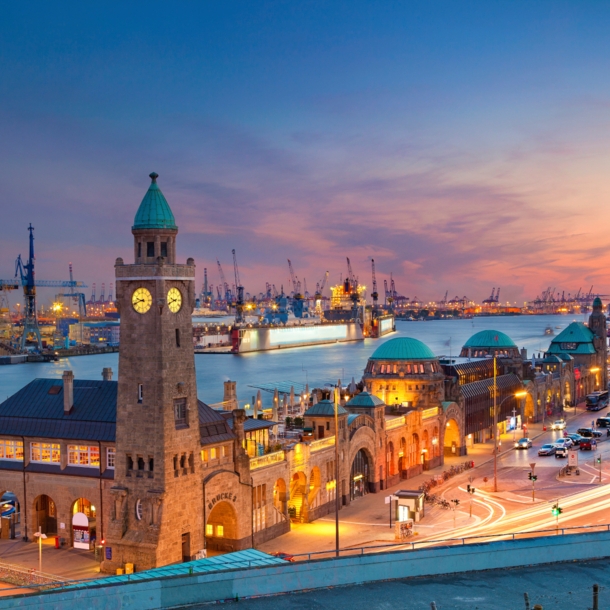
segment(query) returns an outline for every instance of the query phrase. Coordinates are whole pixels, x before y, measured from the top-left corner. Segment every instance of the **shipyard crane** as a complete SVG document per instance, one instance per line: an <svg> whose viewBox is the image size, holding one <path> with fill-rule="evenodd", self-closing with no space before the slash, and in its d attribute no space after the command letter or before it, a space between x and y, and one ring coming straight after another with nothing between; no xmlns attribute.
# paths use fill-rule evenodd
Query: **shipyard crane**
<svg viewBox="0 0 610 610"><path fill-rule="evenodd" d="M494 303L495 301L495 287L493 287L492 290L491 296L486 299L484 299L482 303L485 305L490 305Z"/></svg>
<svg viewBox="0 0 610 610"><path fill-rule="evenodd" d="M235 308L236 312L235 322L238 324L244 322L244 317L243 313L244 307L244 288L241 284L239 273L237 260L236 255L236 251L234 248L232 251L234 267L236 294Z"/></svg>
<svg viewBox="0 0 610 610"><path fill-rule="evenodd" d="M443 307L447 305L448 293L448 289L445 294L443 299L439 302L439 306L443 306Z"/></svg>
<svg viewBox="0 0 610 610"><path fill-rule="evenodd" d="M217 264L222 286L224 290L224 299L228 305L231 300L231 292L223 271L220 262L217 257Z"/></svg>
<svg viewBox="0 0 610 610"><path fill-rule="evenodd" d="M93 285L91 295L90 303L95 303L96 299L96 283L93 283Z"/></svg>
<svg viewBox="0 0 610 610"><path fill-rule="evenodd" d="M498 287L498 289L496 293L495 302L495 303L499 303L500 287Z"/></svg>
<svg viewBox="0 0 610 610"><path fill-rule="evenodd" d="M102 285L100 297L100 301L102 304L105 303L105 283L102 283Z"/></svg>
<svg viewBox="0 0 610 610"><path fill-rule="evenodd" d="M372 273L372 291L371 295L373 302L374 309L375 307L376 309L379 295L377 289L377 282L376 277L375 264L374 259L371 259Z"/></svg>
<svg viewBox="0 0 610 610"><path fill-rule="evenodd" d="M306 279L305 277L303 280L303 295L305 299L308 299L310 295L307 288Z"/></svg>
<svg viewBox="0 0 610 610"><path fill-rule="evenodd" d="M69 263L69 275L71 284L69 293L62 293L55 296L57 297L62 297L71 299L73 304L78 304L79 315L79 319L81 319L87 315L86 302L85 294L82 292L75 292L74 286L73 273L73 268L72 263Z"/></svg>
<svg viewBox="0 0 610 610"><path fill-rule="evenodd" d="M29 258L25 264L19 254L15 264L15 275L13 280L0 280L0 290L11 290L22 286L24 293L24 308L23 331L21 339L21 349L25 349L27 339L29 335L34 335L38 349L42 349L42 343L37 315L36 288L41 287L83 288L88 287L82 282L73 280L69 281L35 280L34 227L30 224L28 228L29 234Z"/></svg>
<svg viewBox="0 0 610 610"><path fill-rule="evenodd" d="M302 296L300 292L300 285L295 275L293 267L290 259L287 259L289 268L291 281L293 288L293 298L298 301L298 300L302 300Z"/></svg>

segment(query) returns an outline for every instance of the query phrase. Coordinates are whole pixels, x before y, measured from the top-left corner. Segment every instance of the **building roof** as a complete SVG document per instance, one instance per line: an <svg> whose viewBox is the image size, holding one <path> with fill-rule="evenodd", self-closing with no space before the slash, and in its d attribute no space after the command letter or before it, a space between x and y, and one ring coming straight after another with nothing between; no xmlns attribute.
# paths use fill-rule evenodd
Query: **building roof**
<svg viewBox="0 0 610 610"><path fill-rule="evenodd" d="M230 427L227 421L220 412L216 411L198 399L198 411L201 441L202 446L226 441L234 440L235 436Z"/></svg>
<svg viewBox="0 0 610 610"><path fill-rule="evenodd" d="M380 399L376 396L366 391L364 391L354 396L351 400L346 403L346 407L370 408L374 408L379 406L383 406L385 403Z"/></svg>
<svg viewBox="0 0 610 610"><path fill-rule="evenodd" d="M244 422L244 433L251 432L257 430L264 429L268 429L278 424L278 422L267 420L261 419L247 418ZM233 421L232 416L227 419L228 426L233 431Z"/></svg>
<svg viewBox="0 0 610 610"><path fill-rule="evenodd" d="M595 348L593 344L594 335L588 327L582 322L572 322L560 333L551 342L548 353L553 354L564 352L572 354L595 354ZM567 344L574 344L574 347L568 347Z"/></svg>
<svg viewBox="0 0 610 610"><path fill-rule="evenodd" d="M334 403L327 399L324 399L307 409L304 414L306 416L334 416L335 408ZM339 404L337 409L338 415L346 415L347 411Z"/></svg>
<svg viewBox="0 0 610 610"><path fill-rule="evenodd" d="M483 395L490 397L492 395L491 391L494 385L494 378L489 378L461 385L460 392L465 398L474 398ZM522 385L521 381L517 375L511 373L507 375L501 375L496 378L496 382L498 390L511 389L520 389Z"/></svg>
<svg viewBox="0 0 610 610"><path fill-rule="evenodd" d="M463 347L468 348L517 348L516 344L504 333L494 330L483 330L476 333L467 340Z"/></svg>
<svg viewBox="0 0 610 610"><path fill-rule="evenodd" d="M64 414L64 404L63 381L59 379L45 379L39 378L34 380L0 404L0 430L4 435L21 436L114 442L116 437L117 382L101 380L74 380L73 406L69 414Z"/></svg>
<svg viewBox="0 0 610 610"><path fill-rule="evenodd" d="M151 184L139 207L135 217L132 229L168 229L177 230L177 228L173 214L167 201L156 182L158 175L154 172L150 174Z"/></svg>
<svg viewBox="0 0 610 610"><path fill-rule="evenodd" d="M422 342L416 339L408 337L396 337L385 342L377 348L370 358L372 360L399 360L408 361L431 360L436 359L436 357L429 347Z"/></svg>

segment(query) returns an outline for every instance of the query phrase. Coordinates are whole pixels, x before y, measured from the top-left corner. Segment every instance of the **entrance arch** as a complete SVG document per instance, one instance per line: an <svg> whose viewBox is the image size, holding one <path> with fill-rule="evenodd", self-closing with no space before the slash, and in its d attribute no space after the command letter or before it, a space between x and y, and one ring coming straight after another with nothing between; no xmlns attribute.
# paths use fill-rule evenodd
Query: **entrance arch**
<svg viewBox="0 0 610 610"><path fill-rule="evenodd" d="M73 546L76 548L89 549L91 542L96 540L96 507L87 499L81 497L74 501L71 508L72 532Z"/></svg>
<svg viewBox="0 0 610 610"><path fill-rule="evenodd" d="M389 441L387 447L387 470L388 476L396 475L396 461L395 456L394 445L392 441Z"/></svg>
<svg viewBox="0 0 610 610"><path fill-rule="evenodd" d="M410 447L409 456L409 466L413 466L420 463L420 448L419 437L417 433L413 433Z"/></svg>
<svg viewBox="0 0 610 610"><path fill-rule="evenodd" d="M406 440L403 436L400 440L399 458L398 463L398 468L400 473L407 470L408 466L407 447Z"/></svg>
<svg viewBox="0 0 610 610"><path fill-rule="evenodd" d="M427 460L431 459L429 438L429 434L427 430L424 430L422 437L421 460L422 465Z"/></svg>
<svg viewBox="0 0 610 610"><path fill-rule="evenodd" d="M305 474L301 471L300 471L293 474L290 485L290 497L288 505L288 510L289 514L292 519L301 520L305 517L307 486L307 479Z"/></svg>
<svg viewBox="0 0 610 610"><path fill-rule="evenodd" d="M309 508L315 508L318 504L320 487L321 485L321 473L319 467L316 466L312 468L310 476L309 491L308 498L308 502Z"/></svg>
<svg viewBox="0 0 610 610"><path fill-rule="evenodd" d="M36 532L40 529L41 532L47 535L57 535L57 509L55 503L51 497L45 494L41 494L34 499L33 507L34 515L34 532Z"/></svg>
<svg viewBox="0 0 610 610"><path fill-rule="evenodd" d="M444 439L444 449L445 455L456 455L459 453L460 441L459 425L455 419L452 418L446 421L446 425Z"/></svg>
<svg viewBox="0 0 610 610"><path fill-rule="evenodd" d="M212 539L210 547L215 547L214 542L219 542L223 540L238 540L237 523L237 518L235 508L230 502L224 500L217 502L207 518L205 533L208 540Z"/></svg>
<svg viewBox="0 0 610 610"><path fill-rule="evenodd" d="M274 485L273 492L274 522L275 523L282 521L286 513L287 504L286 489L286 484L283 478L278 478Z"/></svg>
<svg viewBox="0 0 610 610"><path fill-rule="evenodd" d="M350 475L350 496L352 500L368 494L369 488L369 484L373 476L372 467L372 461L367 453L364 449L360 449L356 454L352 463Z"/></svg>

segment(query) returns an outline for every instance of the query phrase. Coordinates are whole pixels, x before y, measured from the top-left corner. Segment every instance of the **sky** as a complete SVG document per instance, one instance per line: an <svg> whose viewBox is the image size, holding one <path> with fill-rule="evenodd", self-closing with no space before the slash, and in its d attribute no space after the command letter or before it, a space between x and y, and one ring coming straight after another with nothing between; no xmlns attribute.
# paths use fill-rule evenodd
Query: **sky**
<svg viewBox="0 0 610 610"><path fill-rule="evenodd" d="M371 257L375 260L379 288L392 273L399 294L428 301L462 295L480 301L501 285L503 299L522 304L550 286L573 293L580 289L609 294L610 254L607 250L610 143L610 4L603 2L401 1L223 2L5 3L0 24L0 279L13 277L15 256L27 253L27 224L35 226L38 279L67 279L70 261L78 278L90 285L113 282L115 258L133 259L131 225L153 170L179 224L178 257L196 259L199 288L206 266L211 283L218 283L217 257L231 278L233 247L237 252L242 283L252 295L264 291L265 281L289 289L288 258L311 292L328 269L333 284L346 274L348 256L361 283L371 286Z"/></svg>

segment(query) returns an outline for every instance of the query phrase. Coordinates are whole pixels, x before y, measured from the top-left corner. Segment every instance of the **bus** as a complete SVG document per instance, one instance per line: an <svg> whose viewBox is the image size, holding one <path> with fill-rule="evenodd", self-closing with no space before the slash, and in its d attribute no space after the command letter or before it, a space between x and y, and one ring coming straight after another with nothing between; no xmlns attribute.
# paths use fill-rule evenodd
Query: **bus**
<svg viewBox="0 0 610 610"><path fill-rule="evenodd" d="M586 398L586 409L589 411L598 411L608 406L609 402L609 393L606 389L606 391L597 391L587 395Z"/></svg>

